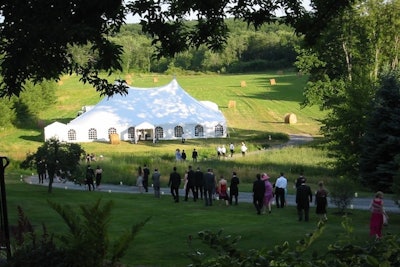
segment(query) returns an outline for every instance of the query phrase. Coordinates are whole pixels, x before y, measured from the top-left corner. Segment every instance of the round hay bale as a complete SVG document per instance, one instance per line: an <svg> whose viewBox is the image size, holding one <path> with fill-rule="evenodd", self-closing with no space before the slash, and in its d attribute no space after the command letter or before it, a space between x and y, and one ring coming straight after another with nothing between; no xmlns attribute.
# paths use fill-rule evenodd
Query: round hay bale
<svg viewBox="0 0 400 267"><path fill-rule="evenodd" d="M241 81L241 87L246 87L247 86L246 81Z"/></svg>
<svg viewBox="0 0 400 267"><path fill-rule="evenodd" d="M276 80L274 79L270 79L270 85L276 85Z"/></svg>
<svg viewBox="0 0 400 267"><path fill-rule="evenodd" d="M293 124L297 123L297 116L293 113L289 113L285 115L284 122L289 124Z"/></svg>
<svg viewBox="0 0 400 267"><path fill-rule="evenodd" d="M230 100L228 104L228 108L236 108L236 101L232 100Z"/></svg>
<svg viewBox="0 0 400 267"><path fill-rule="evenodd" d="M121 144L120 143L119 135L114 133L115 134L111 134L109 135L110 143L111 144L115 144L113 145L117 144Z"/></svg>

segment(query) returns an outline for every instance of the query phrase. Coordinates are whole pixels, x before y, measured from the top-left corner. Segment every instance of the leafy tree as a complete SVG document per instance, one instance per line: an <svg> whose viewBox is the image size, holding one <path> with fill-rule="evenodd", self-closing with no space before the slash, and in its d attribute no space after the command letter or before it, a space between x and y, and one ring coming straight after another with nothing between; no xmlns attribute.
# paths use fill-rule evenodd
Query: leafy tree
<svg viewBox="0 0 400 267"><path fill-rule="evenodd" d="M9 99L0 99L0 115L1 113L0 120L0 127L2 128L11 126L13 121L15 121L16 116L15 109L12 109L13 105L13 102Z"/></svg>
<svg viewBox="0 0 400 267"><path fill-rule="evenodd" d="M124 12L121 1L95 1L86 0L60 1L38 0L30 1L16 0L14 1L0 1L0 13L2 17L0 31L1 40L0 49L2 56L0 63L3 79L0 85L0 96L20 95L24 88L27 81L31 80L35 83L48 79L57 79L63 74L76 73L80 75L83 82L87 82L94 86L101 95L112 95L116 93L126 93L126 88L121 85L109 83L98 76L98 71L103 69L107 71L121 70L119 59L121 52L121 47L109 41L107 36L119 31L124 19ZM94 57L82 64L74 60L69 51L69 47L75 45L86 45L90 44Z"/></svg>
<svg viewBox="0 0 400 267"><path fill-rule="evenodd" d="M374 190L378 190L388 192L392 191L391 187L393 183L394 176L398 173L399 166L395 159L396 156L400 154L400 72L393 72L383 76L381 84L377 91L367 122L365 134L362 140L362 151L360 159L360 166L361 182Z"/></svg>
<svg viewBox="0 0 400 267"><path fill-rule="evenodd" d="M323 122L322 132L326 137L327 145L330 151L330 155L337 159L337 170L341 173L357 177L359 169L359 158L361 151L360 142L365 130L366 119L365 115L373 98L379 74L387 67L394 69L398 66L398 57L400 52L398 42L400 37L397 29L400 24L399 1L367 0L369 1L358 1L349 8L345 9L340 15L332 20L312 46L305 46L301 51L298 66L302 72L310 73L309 81L305 90L306 99L303 104L307 105L317 104L323 109L328 110L329 114Z"/></svg>
<svg viewBox="0 0 400 267"><path fill-rule="evenodd" d="M79 171L79 164L80 160L85 153L85 152L79 144L73 143L68 143L60 142L57 138L52 138L47 140L44 144L37 149L36 153L32 153L28 154L25 160L21 163L20 167L25 169L29 168L32 169L36 168L38 162L45 160L47 167L49 178L49 183L48 192L51 193L52 191L52 185L54 178L56 174L62 176L67 179L68 178L72 178L77 171Z"/></svg>

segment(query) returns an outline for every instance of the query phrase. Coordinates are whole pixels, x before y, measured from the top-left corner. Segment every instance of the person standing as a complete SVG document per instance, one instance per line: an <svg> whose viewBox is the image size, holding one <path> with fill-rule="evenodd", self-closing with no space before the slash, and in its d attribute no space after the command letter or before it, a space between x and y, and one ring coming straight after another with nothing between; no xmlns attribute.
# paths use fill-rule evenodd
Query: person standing
<svg viewBox="0 0 400 267"><path fill-rule="evenodd" d="M181 155L180 149L178 149L180 148L176 149L175 154L175 158L177 162L180 162L182 160Z"/></svg>
<svg viewBox="0 0 400 267"><path fill-rule="evenodd" d="M150 173L149 169L146 164L144 164L143 171L143 187L146 193L147 191L148 193L148 181Z"/></svg>
<svg viewBox="0 0 400 267"><path fill-rule="evenodd" d="M229 204L229 199L227 189L227 182L225 178L221 175L220 179L218 183L218 191L219 199L221 199L225 201L226 206L230 205Z"/></svg>
<svg viewBox="0 0 400 267"><path fill-rule="evenodd" d="M100 166L101 165L98 165L95 171L95 172L96 188L99 189L101 183L103 170L102 169Z"/></svg>
<svg viewBox="0 0 400 267"><path fill-rule="evenodd" d="M222 154L222 147L219 145L217 148L217 158L220 159Z"/></svg>
<svg viewBox="0 0 400 267"><path fill-rule="evenodd" d="M200 198L203 199L203 192L204 186L203 181L204 177L203 176L203 172L201 172L200 167L197 167L197 169L194 174L195 178L195 187L196 199L198 199L200 194Z"/></svg>
<svg viewBox="0 0 400 267"><path fill-rule="evenodd" d="M257 173L256 178L257 178L255 182L254 180L252 192L253 192L253 203L256 209L258 215L260 215L263 207L263 202L265 191L265 185L263 181L261 179L261 175Z"/></svg>
<svg viewBox="0 0 400 267"><path fill-rule="evenodd" d="M227 158L226 157L226 149L225 145L222 145L221 150L221 154L223 159Z"/></svg>
<svg viewBox="0 0 400 267"><path fill-rule="evenodd" d="M297 209L298 215L298 220L301 221L303 220L303 215L306 222L309 221L309 206L311 201L312 203L312 197L313 195L309 186L304 183L306 183L306 179L302 179L301 182L300 186L297 187L296 198Z"/></svg>
<svg viewBox="0 0 400 267"><path fill-rule="evenodd" d="M179 189L181 182L181 177L179 173L177 172L177 168L175 167L173 167L173 172L170 173L170 177L169 179L168 186L170 187L171 193L175 202L178 203L179 201Z"/></svg>
<svg viewBox="0 0 400 267"><path fill-rule="evenodd" d="M88 166L87 164L86 177L86 183L88 187L89 192L90 191L95 190L94 181L95 175L94 171L89 164Z"/></svg>
<svg viewBox="0 0 400 267"><path fill-rule="evenodd" d="M143 191L143 171L141 166L139 166L137 172L136 186L138 187L140 193L144 192Z"/></svg>
<svg viewBox="0 0 400 267"><path fill-rule="evenodd" d="M230 143L229 147L230 151L230 157L233 157L234 152L234 148L235 148L233 143Z"/></svg>
<svg viewBox="0 0 400 267"><path fill-rule="evenodd" d="M306 179L304 175L303 176L303 172L301 172L295 183L296 189L300 186L303 180L305 181Z"/></svg>
<svg viewBox="0 0 400 267"><path fill-rule="evenodd" d="M187 182L185 190L185 201L188 201L189 190L190 191L192 192L194 201L196 201L197 200L195 190L195 173L192 169L192 166L188 166L187 178Z"/></svg>
<svg viewBox="0 0 400 267"><path fill-rule="evenodd" d="M186 161L187 156L185 150L182 150L181 157L182 161Z"/></svg>
<svg viewBox="0 0 400 267"><path fill-rule="evenodd" d="M198 154L198 153L194 147L192 154L192 158L193 162L197 162Z"/></svg>
<svg viewBox="0 0 400 267"><path fill-rule="evenodd" d="M270 181L269 182L270 177L265 173L264 172L261 176L262 181L264 181L265 190L264 195L264 208L263 206L264 210L263 213L265 213L268 208L268 212L271 213L271 203L273 199L274 195L273 191L273 187Z"/></svg>
<svg viewBox="0 0 400 267"><path fill-rule="evenodd" d="M276 180L275 185L275 190L276 202L277 208L282 208L284 207L286 202L285 198L287 186L287 180L284 176L284 174L282 171L280 174L280 177Z"/></svg>
<svg viewBox="0 0 400 267"><path fill-rule="evenodd" d="M214 191L216 187L216 181L215 176L212 169L209 168L207 172L204 176L204 187L205 193L204 191L205 205L208 206L212 206L212 200Z"/></svg>
<svg viewBox="0 0 400 267"><path fill-rule="evenodd" d="M152 179L154 192L156 198L160 198L160 181L161 175L158 170L156 167L152 175Z"/></svg>
<svg viewBox="0 0 400 267"><path fill-rule="evenodd" d="M230 203L232 206L233 196L235 199L235 205L238 205L238 197L239 191L238 186L240 183L240 181L238 177L236 172L234 172L233 171L232 176L230 183Z"/></svg>
<svg viewBox="0 0 400 267"><path fill-rule="evenodd" d="M37 163L37 171L39 180L39 184L43 184L43 183L46 178L46 171L47 171L45 159L44 161L43 159L41 160Z"/></svg>
<svg viewBox="0 0 400 267"><path fill-rule="evenodd" d="M242 142L241 149L242 156L246 156L245 155L248 149L247 148L247 147L244 142Z"/></svg>
<svg viewBox="0 0 400 267"><path fill-rule="evenodd" d="M370 236L379 239L382 237L382 231L384 219L384 216L388 217L384 209L383 197L383 193L379 190L375 195L374 199L371 201L370 208L371 213L370 222Z"/></svg>
<svg viewBox="0 0 400 267"><path fill-rule="evenodd" d="M319 220L322 221L327 221L327 206L328 202L327 199L328 193L326 189L324 188L324 184L321 180L318 185L319 187L316 193L315 197L316 209L316 213L319 217Z"/></svg>

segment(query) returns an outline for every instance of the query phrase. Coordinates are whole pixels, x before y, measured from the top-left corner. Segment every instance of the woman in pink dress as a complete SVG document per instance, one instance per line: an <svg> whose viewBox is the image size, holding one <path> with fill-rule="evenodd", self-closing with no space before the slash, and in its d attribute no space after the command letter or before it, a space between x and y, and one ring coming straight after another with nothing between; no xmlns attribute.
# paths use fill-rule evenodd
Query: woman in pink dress
<svg viewBox="0 0 400 267"><path fill-rule="evenodd" d="M372 201L370 207L371 212L370 225L370 235L371 237L375 237L377 239L381 238L384 219L384 216L388 217L387 216L383 207L383 194L380 190L375 194L375 198Z"/></svg>
<svg viewBox="0 0 400 267"><path fill-rule="evenodd" d="M270 178L267 173L263 173L262 176L262 180L264 181L265 185L264 201L263 214L267 213L266 212L266 208L268 208L268 212L271 213L271 203L274 197L273 191L273 187L269 180Z"/></svg>

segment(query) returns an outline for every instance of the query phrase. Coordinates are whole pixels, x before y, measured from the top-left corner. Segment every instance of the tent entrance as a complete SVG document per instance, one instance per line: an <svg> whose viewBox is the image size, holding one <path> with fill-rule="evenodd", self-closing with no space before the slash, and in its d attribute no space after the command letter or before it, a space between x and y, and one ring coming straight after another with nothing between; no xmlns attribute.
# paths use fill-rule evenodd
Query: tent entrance
<svg viewBox="0 0 400 267"><path fill-rule="evenodd" d="M135 143L137 143L139 141L152 141L154 144L155 136L155 126L147 122L143 122L135 127Z"/></svg>

